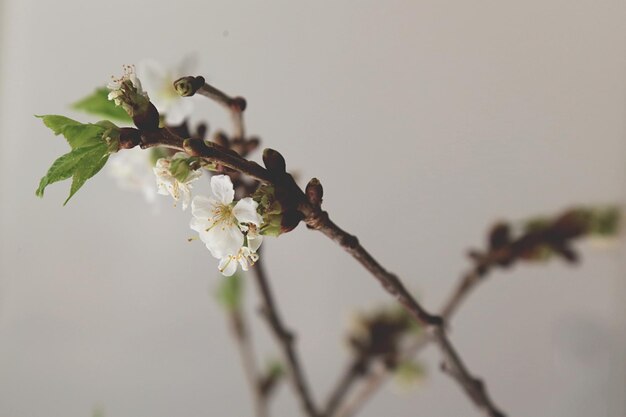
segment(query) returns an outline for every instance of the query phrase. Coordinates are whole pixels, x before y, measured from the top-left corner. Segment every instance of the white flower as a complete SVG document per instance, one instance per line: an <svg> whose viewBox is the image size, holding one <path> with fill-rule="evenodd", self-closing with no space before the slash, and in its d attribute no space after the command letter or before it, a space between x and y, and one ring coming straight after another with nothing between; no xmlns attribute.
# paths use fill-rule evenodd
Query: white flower
<svg viewBox="0 0 626 417"><path fill-rule="evenodd" d="M115 178L118 185L124 189L141 191L148 202L154 202L157 191L154 181L152 169L153 167L150 158L150 152L137 148L125 150L111 155L109 162L107 165L110 175Z"/></svg>
<svg viewBox="0 0 626 417"><path fill-rule="evenodd" d="M113 100L116 105L124 108L128 114L132 116L134 108L144 106L149 103L149 98L147 94L143 89L140 81L135 74L135 67L132 65L123 65L124 74L118 78L113 77L107 87L111 90L108 96L108 100Z"/></svg>
<svg viewBox="0 0 626 417"><path fill-rule="evenodd" d="M145 60L139 63L137 67L137 72L147 90L150 94L152 102L160 113L165 115L165 122L169 125L180 125L193 111L193 99L181 97L176 91L173 85L174 81L184 76L189 76L194 70L196 64L194 56L188 56L182 60L178 66L169 70L164 68L155 61L149 60Z"/></svg>
<svg viewBox="0 0 626 417"><path fill-rule="evenodd" d="M218 267L219 271L225 276L232 276L236 271L238 265L241 265L242 270L248 271L249 267L255 263L258 259L258 255L248 247L242 246L236 255L229 255L221 258Z"/></svg>
<svg viewBox="0 0 626 417"><path fill-rule="evenodd" d="M258 228L262 221L261 217L257 212L258 203L251 198L247 197L240 200L234 205L234 190L230 177L223 175L219 175L211 177L211 197L195 196L192 202L192 213L193 217L190 223L190 227L199 233L199 236L213 256L221 260L221 270L232 268L230 261L236 260L235 268L238 262L242 264L252 263L256 260L253 255L261 244L262 238L258 233Z"/></svg>
<svg viewBox="0 0 626 417"><path fill-rule="evenodd" d="M183 153L177 153L172 159L166 158L162 158L158 160L153 170L156 176L157 188L158 194L165 195L171 195L175 201L182 200L182 207L184 211L187 208L191 199L191 193L192 183L202 176L201 170L191 170L183 182L179 180L170 172L170 168L173 159L184 158L188 156Z"/></svg>

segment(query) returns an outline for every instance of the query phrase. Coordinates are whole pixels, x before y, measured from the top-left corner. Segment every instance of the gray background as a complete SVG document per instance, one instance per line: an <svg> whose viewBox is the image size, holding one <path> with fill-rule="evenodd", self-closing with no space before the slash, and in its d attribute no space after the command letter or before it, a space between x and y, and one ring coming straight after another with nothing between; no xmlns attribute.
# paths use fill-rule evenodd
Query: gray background
<svg viewBox="0 0 626 417"><path fill-rule="evenodd" d="M519 218L561 210L571 204L621 201L625 198L626 4L622 1L532 1L248 2L59 1L5 0L2 10L0 157L0 417L86 417L99 405L109 417L250 416L248 393L222 314L210 295L218 280L215 262L199 243L187 243L189 216L160 196L160 213L155 216L140 195L120 190L105 174L94 179L63 209L68 184L51 187L42 201L35 198L33 189L51 161L67 149L62 139L53 137L32 114L69 112L65 106L120 71L121 65L150 57L171 65L188 52L198 52L202 71L213 84L249 99L248 129L285 155L290 169L299 172L302 184L315 175L325 183L325 205L337 222L358 234L365 246L419 293L427 307L435 310L468 263L463 254L468 247L481 244L486 227L497 218ZM600 251L583 244L584 262L578 269L555 262L546 267L526 266L495 275L473 295L453 324L453 338L473 371L485 377L496 401L513 416L625 416L623 249ZM302 228L266 243L266 256L282 312L299 334L298 343L317 399L324 397L348 356L339 339L351 312L389 300L375 282L350 258L322 236ZM426 353L430 376L419 388L402 394L388 386L369 406L363 416L474 416L479 415L453 382L437 371L437 351ZM294 416L300 410L285 385L272 405L278 416ZM219 127L229 127L218 106L202 102L196 110ZM254 320L260 355L277 353L261 322ZM248 304L257 305L252 290Z"/></svg>

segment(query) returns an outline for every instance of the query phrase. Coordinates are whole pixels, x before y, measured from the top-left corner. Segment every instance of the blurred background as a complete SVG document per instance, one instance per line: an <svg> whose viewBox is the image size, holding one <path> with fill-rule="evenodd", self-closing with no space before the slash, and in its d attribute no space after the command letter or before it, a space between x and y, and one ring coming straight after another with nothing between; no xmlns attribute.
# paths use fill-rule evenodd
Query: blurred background
<svg viewBox="0 0 626 417"><path fill-rule="evenodd" d="M100 408L107 417L252 416L248 390L224 317L212 294L219 280L215 261L199 242L188 243L190 215L162 196L150 206L141 194L121 190L109 175L98 175L63 208L68 183L51 186L42 201L33 192L50 163L67 148L32 115L55 113L92 121L67 106L122 72L120 67L150 57L169 67L191 52L198 56L198 73L220 89L247 97L247 130L263 138L263 145L280 150L303 186L314 175L325 185L325 206L337 223L354 233L383 264L399 274L430 310L438 309L468 263L466 249L483 246L485 231L495 221L555 213L574 204L622 203L626 194L626 4L622 1L412 1L272 2L154 1L2 0L0 43L0 417L87 417ZM559 261L496 272L470 297L453 322L452 337L471 370L485 379L496 402L512 416L617 417L626 415L626 319L623 246L602 250L582 244L583 264L574 268ZM325 397L349 357L342 337L352 315L390 299L358 264L323 236L301 226L290 234L266 241L264 255L285 322L298 333L297 341L316 399ZM480 416L457 386L438 370L438 351L429 348L423 357L429 374L415 389L400 390L389 384L363 409L362 416ZM229 129L227 114L211 102L198 101L194 120L207 119L212 128ZM271 406L277 416L300 415L290 387L281 386ZM253 332L260 357L276 357L278 352L263 323L255 316ZM245 302L252 315L258 303L251 286Z"/></svg>

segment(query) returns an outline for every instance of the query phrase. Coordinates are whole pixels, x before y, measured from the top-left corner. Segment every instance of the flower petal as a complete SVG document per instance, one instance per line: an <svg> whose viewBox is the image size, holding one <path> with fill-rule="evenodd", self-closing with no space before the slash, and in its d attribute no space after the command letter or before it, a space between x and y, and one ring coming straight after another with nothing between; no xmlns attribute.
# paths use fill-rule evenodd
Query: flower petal
<svg viewBox="0 0 626 417"><path fill-rule="evenodd" d="M206 233L208 229L212 226L212 222L211 221L204 218L193 217L190 221L190 228L195 231L199 233Z"/></svg>
<svg viewBox="0 0 626 417"><path fill-rule="evenodd" d="M176 69L176 74L177 78L190 75L195 72L198 65L198 58L197 54L188 54L181 60Z"/></svg>
<svg viewBox="0 0 626 417"><path fill-rule="evenodd" d="M232 182L229 176L225 175L218 175L211 177L211 188L214 195L220 202L226 205L230 204L234 199L234 190Z"/></svg>
<svg viewBox="0 0 626 417"><path fill-rule="evenodd" d="M238 258L239 264L240 264L243 271L248 271L249 269L249 265L250 265L247 257L243 256L240 255Z"/></svg>
<svg viewBox="0 0 626 417"><path fill-rule="evenodd" d="M194 106L192 98L178 98L170 101L167 111L165 114L165 121L167 125L173 126L177 126L182 124L186 118L190 116L193 111Z"/></svg>
<svg viewBox="0 0 626 417"><path fill-rule="evenodd" d="M181 194L182 206L183 211L186 210L189 205L191 198L191 193L190 186L183 184L180 187Z"/></svg>
<svg viewBox="0 0 626 417"><path fill-rule="evenodd" d="M223 257L220 261L218 267L219 270L223 275L228 277L233 275L237 269L237 261L234 257L229 255L230 256Z"/></svg>
<svg viewBox="0 0 626 417"><path fill-rule="evenodd" d="M236 255L243 244L244 240L244 236L237 226L233 224L227 225L222 222L220 222L213 225L207 232L205 244L214 256L221 258L228 255Z"/></svg>
<svg viewBox="0 0 626 417"><path fill-rule="evenodd" d="M145 91L149 93L151 97L154 96L156 97L167 77L167 72L159 63L153 60L145 60L138 63L136 70L137 76L141 79ZM162 111L163 109L158 108L159 106L155 104L158 110Z"/></svg>
<svg viewBox="0 0 626 417"><path fill-rule="evenodd" d="M261 218L257 211L258 203L251 198L250 197L246 197L237 202L237 203L233 209L233 214L237 219L241 223L252 223L259 226L261 222Z"/></svg>
<svg viewBox="0 0 626 417"><path fill-rule="evenodd" d="M214 213L219 203L214 199L209 197L201 196L197 196L193 198L191 206L192 206L192 215L195 217L207 220L214 217Z"/></svg>
<svg viewBox="0 0 626 417"><path fill-rule="evenodd" d="M261 235L252 236L248 233L248 248L249 248L251 252L256 252L260 246L263 240L263 236Z"/></svg>

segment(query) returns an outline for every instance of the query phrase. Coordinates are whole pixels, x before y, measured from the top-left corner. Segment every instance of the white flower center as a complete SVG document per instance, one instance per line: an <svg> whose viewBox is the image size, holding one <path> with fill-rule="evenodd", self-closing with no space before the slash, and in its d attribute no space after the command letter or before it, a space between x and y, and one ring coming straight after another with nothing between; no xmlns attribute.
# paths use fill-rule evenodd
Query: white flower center
<svg viewBox="0 0 626 417"><path fill-rule="evenodd" d="M212 211L213 216L208 219L209 222L212 222L212 225L205 230L207 231L219 224L223 228L231 226L236 223L236 219L233 213L233 206L224 204L218 204Z"/></svg>

